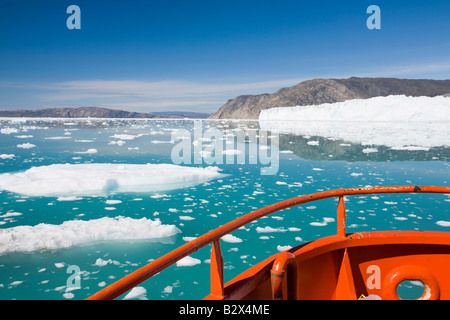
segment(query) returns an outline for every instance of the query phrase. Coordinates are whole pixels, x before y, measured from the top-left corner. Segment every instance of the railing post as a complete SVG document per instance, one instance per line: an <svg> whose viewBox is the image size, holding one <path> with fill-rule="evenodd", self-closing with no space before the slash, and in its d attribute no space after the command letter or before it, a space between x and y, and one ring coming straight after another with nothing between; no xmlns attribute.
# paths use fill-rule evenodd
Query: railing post
<svg viewBox="0 0 450 320"><path fill-rule="evenodd" d="M223 258L220 245L220 239L214 241L212 246L210 270L211 276L211 294L216 296L219 298L223 298L224 294L224 287L223 264Z"/></svg>
<svg viewBox="0 0 450 320"><path fill-rule="evenodd" d="M339 200L337 212L337 235L344 237L346 236L346 212L344 200L344 196L339 196Z"/></svg>
<svg viewBox="0 0 450 320"><path fill-rule="evenodd" d="M285 295L288 300L297 300L298 298L299 283L298 266L294 255L289 252L285 251L278 254L273 264L271 271L271 277L272 299L275 300L283 300L283 280L286 275L287 277L287 291Z"/></svg>

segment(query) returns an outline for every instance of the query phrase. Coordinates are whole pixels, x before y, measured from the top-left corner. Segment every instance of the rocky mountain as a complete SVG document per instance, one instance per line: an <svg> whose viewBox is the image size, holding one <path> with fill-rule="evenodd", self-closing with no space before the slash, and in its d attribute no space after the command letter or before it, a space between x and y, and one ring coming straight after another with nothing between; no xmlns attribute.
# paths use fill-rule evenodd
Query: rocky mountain
<svg viewBox="0 0 450 320"><path fill-rule="evenodd" d="M400 95L415 96L434 96L450 94L450 80L423 80L388 78L359 78L353 77L346 79L315 79L302 82L294 86L287 88L283 88L272 94L248 95L239 96L229 100L213 114L208 118L215 119L258 119L261 110L277 107L300 106L339 102L352 99L365 99L378 96Z"/></svg>
<svg viewBox="0 0 450 320"><path fill-rule="evenodd" d="M0 117L28 117L61 118L136 118L205 118L210 114L190 112L166 112L144 113L132 112L119 110L95 107L75 107L73 108L52 108L32 110L14 110L0 111Z"/></svg>

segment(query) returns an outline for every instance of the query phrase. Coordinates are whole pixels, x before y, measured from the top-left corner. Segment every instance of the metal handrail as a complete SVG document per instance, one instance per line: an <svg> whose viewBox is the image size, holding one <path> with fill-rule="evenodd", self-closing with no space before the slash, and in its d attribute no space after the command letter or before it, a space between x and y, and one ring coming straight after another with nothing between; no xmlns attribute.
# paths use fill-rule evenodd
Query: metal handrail
<svg viewBox="0 0 450 320"><path fill-rule="evenodd" d="M211 293L219 298L223 296L223 259L220 247L220 238L249 223L274 212L298 205L314 201L335 197L339 197L338 211L337 216L337 234L341 236L345 237L345 215L344 196L367 194L394 193L450 193L450 187L426 186L388 186L382 187L346 188L326 191L300 196L273 204L244 215L185 244L135 271L87 298L89 300L109 300L114 299L126 292L137 285L201 248L213 242L211 257Z"/></svg>

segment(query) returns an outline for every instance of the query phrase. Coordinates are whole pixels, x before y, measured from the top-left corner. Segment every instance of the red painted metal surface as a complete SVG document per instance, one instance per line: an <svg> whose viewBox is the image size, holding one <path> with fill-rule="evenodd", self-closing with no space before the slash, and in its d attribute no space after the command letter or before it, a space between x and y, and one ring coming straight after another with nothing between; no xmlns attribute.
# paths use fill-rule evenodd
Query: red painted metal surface
<svg viewBox="0 0 450 320"><path fill-rule="evenodd" d="M442 232L392 231L361 233L346 235L345 226L345 211L344 196L367 194L392 193L450 193L450 187L420 186L391 186L341 189L327 191L301 196L280 202L252 212L228 223L199 237L128 275L88 298L89 299L114 299L164 269L208 244L213 243L211 258L211 293L205 299L262 299L283 298L316 299L356 299L361 295L377 295L383 298L392 299L395 295L389 289L398 285L397 280L413 276L408 272L392 273L397 266L412 264L414 270L430 270L421 278L414 276L430 288L428 297L450 298L450 279L446 266L450 265L450 234ZM223 283L223 259L220 247L220 238L244 225L274 212L297 205L333 197L339 197L337 217L337 234L289 250L289 254L281 253L259 263L225 285ZM270 271L274 265L274 274L279 274L280 281L271 281ZM371 266L376 266L375 271L380 270L378 274L372 275L367 272ZM281 275L285 266L288 271L288 282ZM436 279L440 293L437 294L435 283L432 279ZM387 289L383 289L381 283L387 283Z"/></svg>
<svg viewBox="0 0 450 320"><path fill-rule="evenodd" d="M283 300L286 295L288 300L297 300L298 296L297 294L298 292L296 289L298 285L298 268L295 256L291 253L285 251L277 255L271 270L271 275L272 297L273 300ZM290 288L290 292L286 292L286 287ZM291 285L287 286L284 282L287 282Z"/></svg>

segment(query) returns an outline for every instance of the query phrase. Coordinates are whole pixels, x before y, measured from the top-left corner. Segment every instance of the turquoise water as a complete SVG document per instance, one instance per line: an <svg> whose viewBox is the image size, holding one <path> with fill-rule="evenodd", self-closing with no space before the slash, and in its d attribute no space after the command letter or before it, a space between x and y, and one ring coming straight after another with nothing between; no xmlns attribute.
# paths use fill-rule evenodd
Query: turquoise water
<svg viewBox="0 0 450 320"><path fill-rule="evenodd" d="M8 252L0 255L0 299L84 299L109 284L188 241L255 209L303 194L346 187L397 185L433 185L448 186L450 182L450 147L433 147L426 150L395 150L386 146L361 144L348 141L290 134L278 134L276 147L271 145L273 151L279 150L278 169L274 175L261 175L263 163L211 164L221 168L224 176L198 185L161 192L131 193L110 193L102 197L84 196L68 201L58 201L57 197L23 195L4 190L0 192L0 229L6 229L21 226L35 226L41 223L60 225L65 221L98 219L104 217L119 217L160 219L162 223L177 226L182 232L169 238L146 240L121 240L94 242L52 250L37 250L30 252ZM177 142L171 142L171 134L179 129L193 131L195 122L187 120L66 120L53 121L40 120L16 121L5 120L0 122L0 128L5 129L0 136L0 155L15 155L0 160L0 173L23 171L30 168L54 164L103 163L145 164L150 163L173 163L171 152ZM336 232L335 218L337 202L334 198L288 209L270 215L233 232L242 242L222 242L226 282L252 265L277 252ZM450 197L446 195L420 194L356 196L347 198L347 232L379 230L426 230L449 231L448 223L436 223L450 221ZM191 266L173 266L141 284L145 291L139 298L156 299L201 299L209 293L209 263L210 245L192 254L199 263ZM202 121L202 129L216 128L230 137L236 128L244 131L259 132L259 122L235 121ZM77 266L81 272L80 289L68 290L68 266ZM117 144L115 134L126 134L134 137ZM16 146L27 142L36 146L26 149ZM190 166L209 166L204 162ZM97 153L82 153L94 148ZM120 200L108 205L106 200Z"/></svg>

